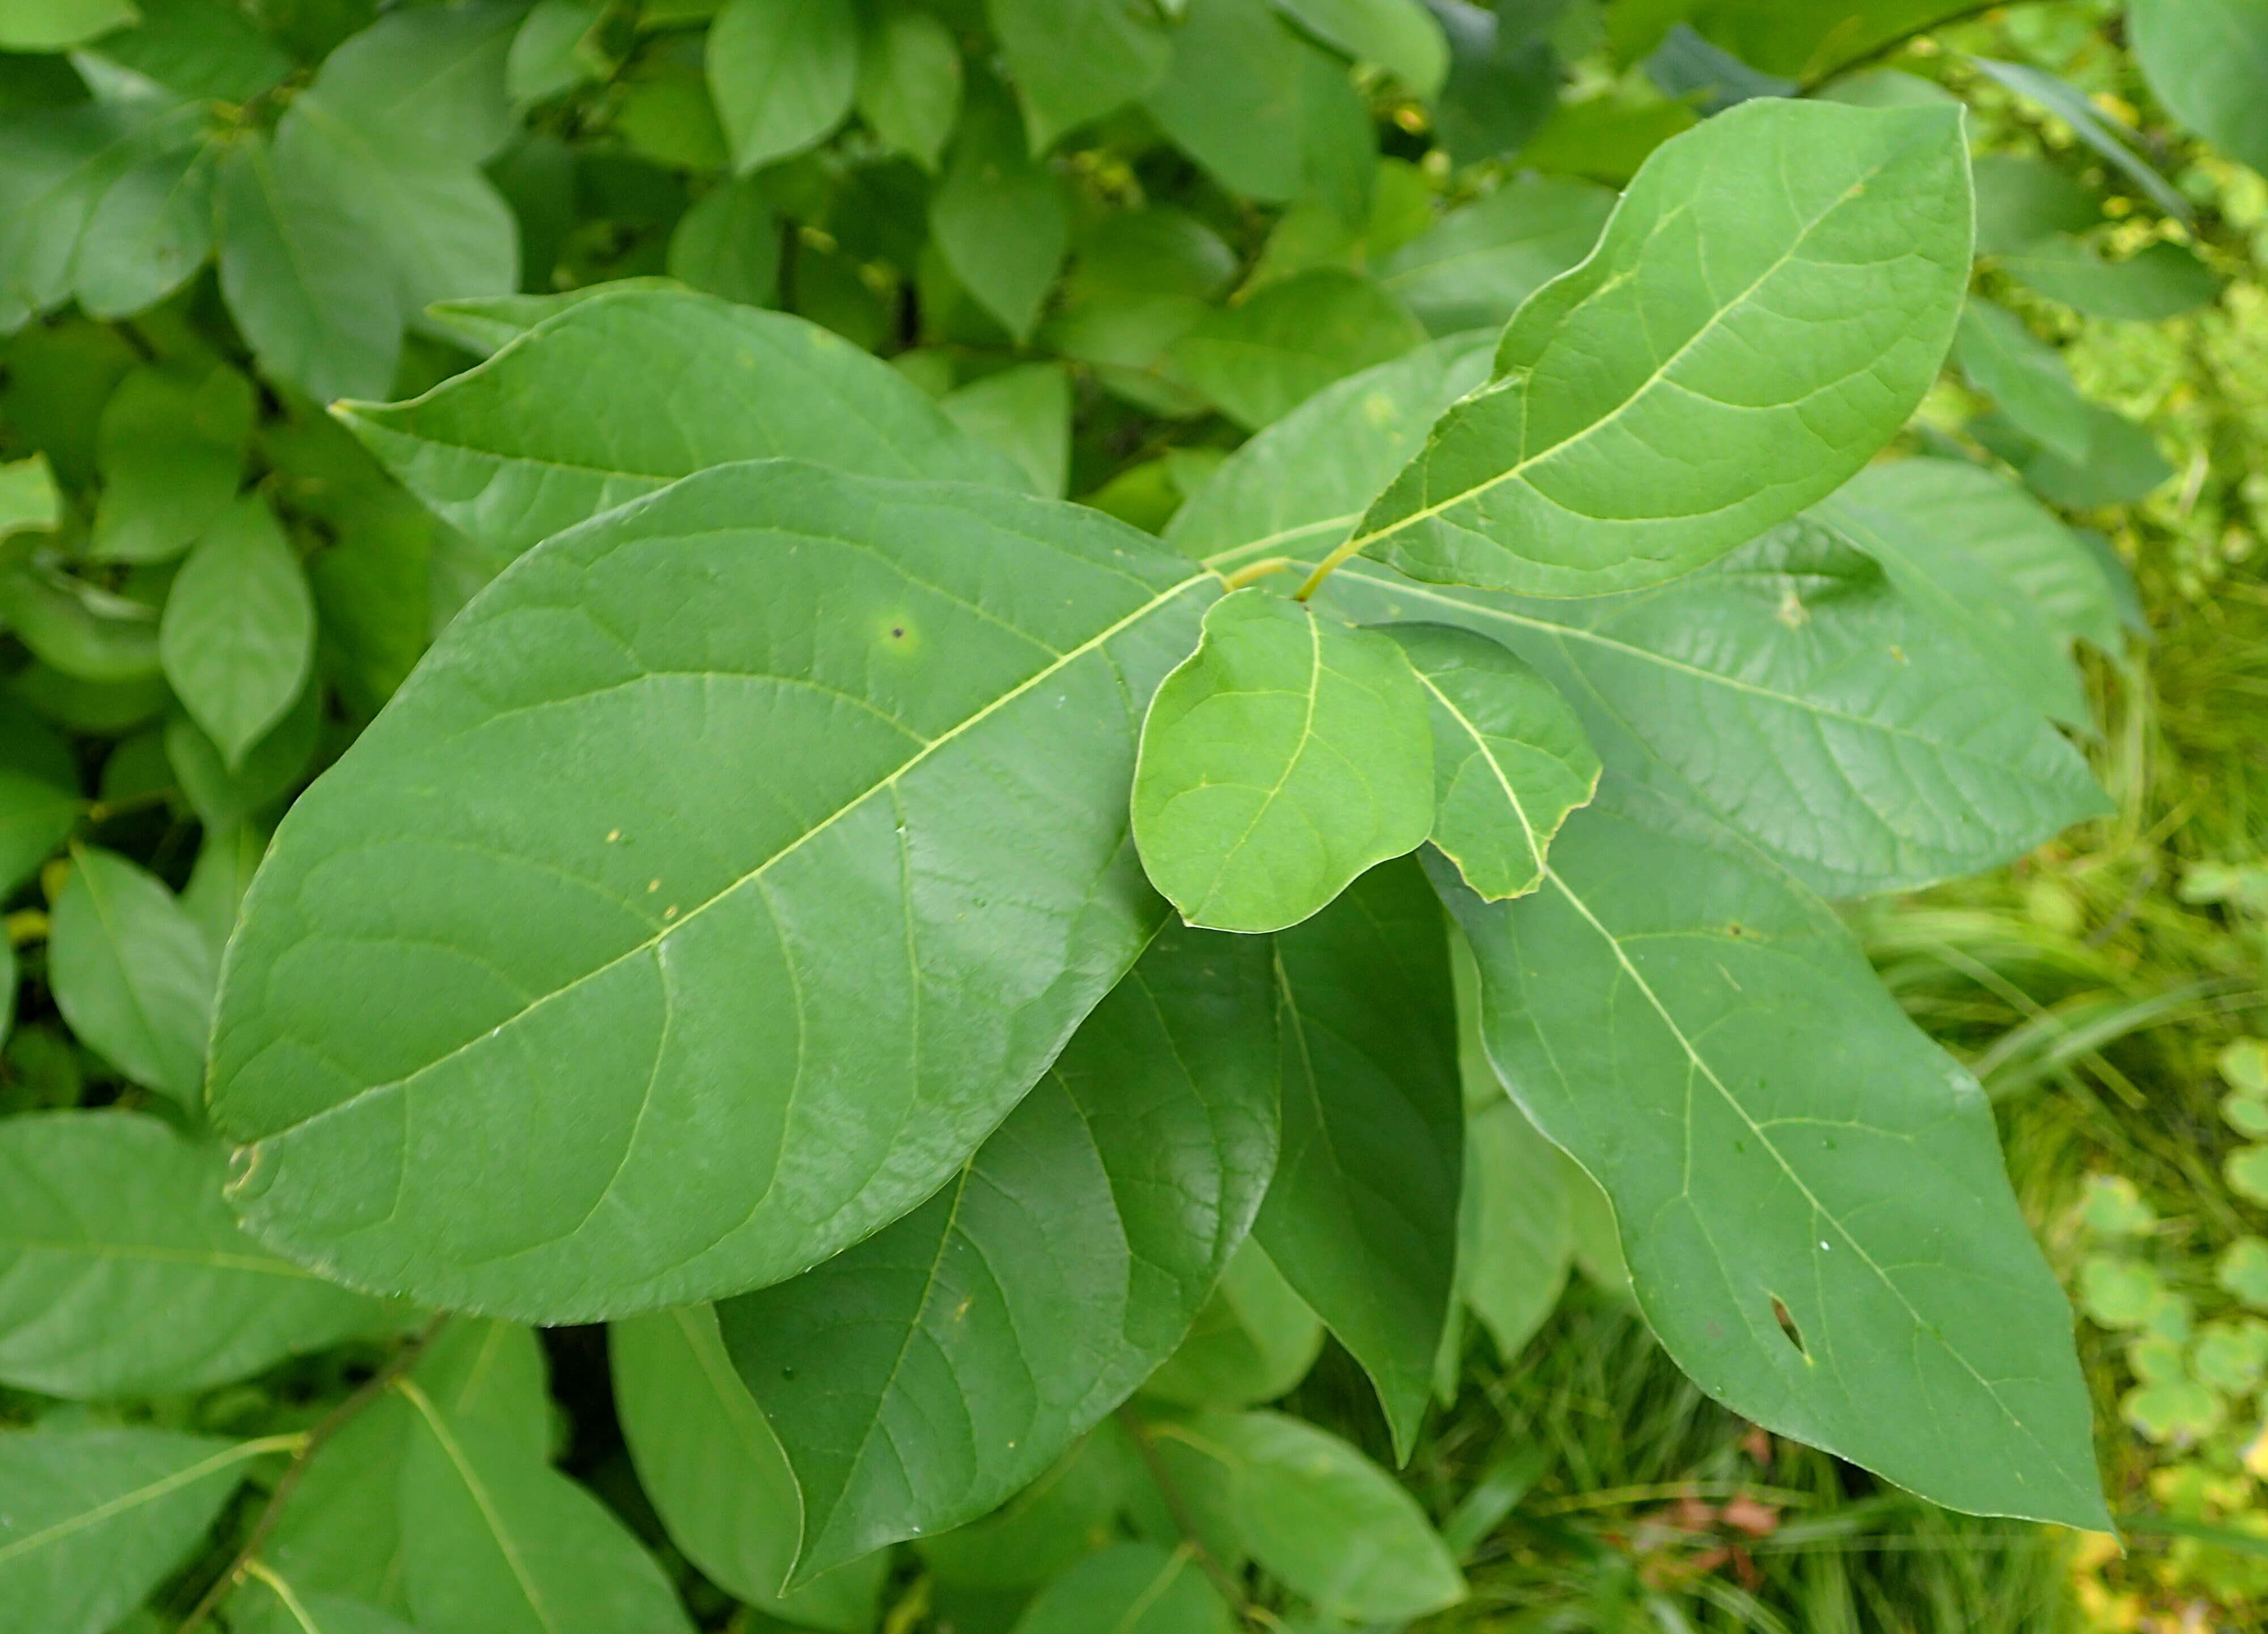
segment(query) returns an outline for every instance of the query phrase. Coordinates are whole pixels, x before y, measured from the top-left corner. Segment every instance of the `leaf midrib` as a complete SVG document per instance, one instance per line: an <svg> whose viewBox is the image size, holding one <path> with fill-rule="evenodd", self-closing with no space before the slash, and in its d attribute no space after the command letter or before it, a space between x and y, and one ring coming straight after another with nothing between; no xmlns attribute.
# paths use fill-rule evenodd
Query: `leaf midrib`
<svg viewBox="0 0 2268 1634"><path fill-rule="evenodd" d="M259 1438L225 1448L195 1464L129 1491L0 1548L0 1564L166 1496L232 1464L269 1453L299 1446L305 1438L298 1433Z"/></svg>

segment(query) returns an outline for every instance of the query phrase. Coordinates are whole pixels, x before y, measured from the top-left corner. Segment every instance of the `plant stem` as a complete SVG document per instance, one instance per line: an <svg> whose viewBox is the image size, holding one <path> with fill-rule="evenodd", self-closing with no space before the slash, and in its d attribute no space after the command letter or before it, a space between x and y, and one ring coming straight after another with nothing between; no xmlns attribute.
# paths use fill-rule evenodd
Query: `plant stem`
<svg viewBox="0 0 2268 1634"><path fill-rule="evenodd" d="M1295 593L1293 599L1304 604L1336 568L1356 554L1377 536L1358 534L1341 544L1322 561Z"/></svg>
<svg viewBox="0 0 2268 1634"><path fill-rule="evenodd" d="M1204 1541L1179 1490L1151 1439L1148 1425L1130 1407L1122 1407L1117 1414L1128 1428L1148 1471L1158 1488L1172 1518L1197 1563L1232 1611L1241 1621L1249 1622L1253 1611L1236 1580Z"/></svg>
<svg viewBox="0 0 2268 1634"><path fill-rule="evenodd" d="M447 1314L437 1314L358 1388L330 1411L306 1436L235 1557L209 1587L180 1624L176 1634L193 1634L208 1622L224 1597L254 1571L255 1558L274 1531L315 1453L372 1402L423 1356L444 1327Z"/></svg>
<svg viewBox="0 0 2268 1634"><path fill-rule="evenodd" d="M1289 569L1296 565L1292 558L1278 556L1254 562L1222 576L1224 586L1232 591L1244 588L1261 578Z"/></svg>

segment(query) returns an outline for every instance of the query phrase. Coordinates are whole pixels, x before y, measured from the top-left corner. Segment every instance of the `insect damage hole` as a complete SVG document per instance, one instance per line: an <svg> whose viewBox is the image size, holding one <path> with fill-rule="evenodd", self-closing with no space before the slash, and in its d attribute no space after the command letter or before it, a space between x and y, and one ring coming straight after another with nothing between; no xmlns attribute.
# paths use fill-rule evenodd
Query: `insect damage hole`
<svg viewBox="0 0 2268 1634"><path fill-rule="evenodd" d="M1794 1349L1808 1361L1811 1359L1798 1324L1783 1301L1776 1296L1771 1296L1771 1312L1781 1333Z"/></svg>

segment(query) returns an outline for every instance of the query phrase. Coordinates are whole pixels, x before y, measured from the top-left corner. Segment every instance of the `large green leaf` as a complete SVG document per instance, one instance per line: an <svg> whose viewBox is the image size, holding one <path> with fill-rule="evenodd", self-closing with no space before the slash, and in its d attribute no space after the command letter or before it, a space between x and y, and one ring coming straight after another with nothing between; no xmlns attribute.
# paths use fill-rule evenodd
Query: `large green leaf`
<svg viewBox="0 0 2268 1634"><path fill-rule="evenodd" d="M1241 304L1212 310L1171 346L1171 357L1183 376L1241 425L1256 430L1281 418L1309 397L1340 379L1401 356L1425 343L1425 333L1408 310L1376 280L1339 269L1322 268L1270 284Z"/></svg>
<svg viewBox="0 0 2268 1634"><path fill-rule="evenodd" d="M1054 1066L949 1186L917 1210L800 1278L725 1303L718 1314L734 1363L779 1435L804 1495L802 1578L906 1537L939 1531L984 1514L1037 1475L1138 1385L1181 1342L1258 1210L1274 1163L1278 1068L1270 950L1263 941L1169 929L1089 1017Z"/></svg>
<svg viewBox="0 0 2268 1634"><path fill-rule="evenodd" d="M609 1357L616 1410L644 1490L663 1519L673 1542L710 1578L737 1598L802 1626L864 1634L872 1628L889 1556L876 1552L784 1597L780 1592L793 1565L801 1534L802 1498L779 1442L736 1372L721 1340L711 1307L677 1307L614 1324L609 1328Z"/></svg>
<svg viewBox="0 0 2268 1634"><path fill-rule="evenodd" d="M1133 102L1155 86L1166 72L1172 47L1155 8L1143 0L986 0L986 11L1020 93L1032 152L1043 152L1063 132Z"/></svg>
<svg viewBox="0 0 2268 1634"><path fill-rule="evenodd" d="M1545 890L1510 904L1484 905L1440 865L1431 871L1473 943L1484 980L1483 1033L1491 1061L1535 1123L1595 1176L1612 1199L1638 1298L1664 1345L1704 1390L1770 1429L1823 1447L1953 1508L2108 1527L2091 1456L2088 1399L2072 1347L2072 1314L2009 1192L1986 1100L1972 1078L1906 1020L1830 910L1737 841L1609 777L1597 801L1561 834Z"/></svg>
<svg viewBox="0 0 2268 1634"><path fill-rule="evenodd" d="M1607 764L1676 802L1710 812L1756 841L1815 889L1837 896L1909 888L1998 865L2107 806L2081 757L2044 721L1999 660L1978 650L1941 610L1907 593L1903 567L1870 559L1894 521L1866 529L1839 497L1833 510L1788 523L1705 573L1653 589L1577 602L1524 600L1486 592L1415 585L1373 568L1335 577L1327 594L1366 617L1460 624L1500 640L1539 667L1574 704ZM2031 613L2013 591L2000 612L2025 628ZM2046 659L2069 669L2043 626Z"/></svg>
<svg viewBox="0 0 2268 1634"><path fill-rule="evenodd" d="M1391 253L1378 267L1382 280L1436 336L1478 328L1500 329L1535 290L1580 262L1590 252L1614 206L1614 194L1595 184L1571 177L1522 176L1446 217L1428 232Z"/></svg>
<svg viewBox="0 0 2268 1634"><path fill-rule="evenodd" d="M183 565L166 601L158 645L168 680L188 712L211 738L231 772L242 765L247 751L281 721L306 685L315 657L315 609L305 572L265 499L254 493L237 501L207 529Z"/></svg>
<svg viewBox="0 0 2268 1634"><path fill-rule="evenodd" d="M1013 1634L1231 1634L1236 1621L1187 1546L1169 1551L1153 1543L1120 1543L1086 1557L1042 1590L1015 1623Z"/></svg>
<svg viewBox="0 0 2268 1634"><path fill-rule="evenodd" d="M1598 759L1567 701L1534 668L1498 642L1467 628L1409 624L1388 631L1403 647L1425 692L1434 750L1436 812L1431 841L1456 862L1466 883L1491 901L1526 893L1539 884L1550 841L1568 813L1588 801L1601 773Z"/></svg>
<svg viewBox="0 0 2268 1634"><path fill-rule="evenodd" d="M485 1416L453 1414L410 1378L394 1386L416 1411L399 1477L401 1556L407 1599L421 1634L690 1634L692 1624L660 1568L611 1511Z"/></svg>
<svg viewBox="0 0 2268 1634"><path fill-rule="evenodd" d="M858 70L858 22L850 0L727 0L710 30L704 59L708 83L738 171L746 173L812 146L824 139L850 111Z"/></svg>
<svg viewBox="0 0 2268 1634"><path fill-rule="evenodd" d="M248 1460L290 1444L287 1438L236 1443L140 1427L11 1431L0 1437L0 1634L106 1634L188 1556L242 1478Z"/></svg>
<svg viewBox="0 0 2268 1634"><path fill-rule="evenodd" d="M1376 1386L1400 1456L1412 1450L1454 1283L1462 1121L1447 929L1415 861L1397 861L1371 870L1319 915L1275 938L1284 1071L1282 1150L1277 1174L1254 1231L1275 1266L1364 1367Z"/></svg>
<svg viewBox="0 0 2268 1634"><path fill-rule="evenodd" d="M1432 829L1434 815L1433 761L1425 694L1404 654L1390 638L1350 627L1260 587L1223 597L1205 615L1202 644L1160 684L1145 721L1133 788L1132 831L1146 874L1190 925L1248 933L1279 929L1311 917L1373 863L1415 850Z"/></svg>
<svg viewBox="0 0 2268 1634"><path fill-rule="evenodd" d="M1452 408L1349 543L1418 578L1556 595L1590 595L1657 583L1707 563L1824 495L1859 469L1902 424L1935 377L1957 317L1970 264L1970 205L1958 112L1762 100L1735 107L1658 149L1631 183L1591 257L1529 299L1505 332L1491 386Z"/></svg>
<svg viewBox="0 0 2268 1634"><path fill-rule="evenodd" d="M68 1112L0 1120L0 1378L16 1387L85 1400L199 1390L253 1374L291 1354L312 1350L386 1324L387 1309L273 1256L242 1233L222 1200L226 1152L182 1137L155 1120L130 1113Z"/></svg>
<svg viewBox="0 0 2268 1634"><path fill-rule="evenodd" d="M194 1107L203 1081L205 1041L215 979L215 955L196 926L161 881L114 852L75 847L70 872L54 906L49 945L49 980L58 1007L76 1034L131 1079Z"/></svg>
<svg viewBox="0 0 2268 1634"><path fill-rule="evenodd" d="M726 1294L790 1276L905 1211L959 1167L1136 957L1165 909L1142 882L1123 824L1138 715L1159 677L1189 647L1219 580L1097 513L975 487L884 483L773 461L709 471L547 543L460 614L380 718L285 817L231 947L213 1048L212 1115L249 1149L235 1196L257 1231L350 1283L551 1321L585 1320Z"/></svg>
<svg viewBox="0 0 2268 1634"><path fill-rule="evenodd" d="M401 479L447 521L500 556L510 557L563 529L713 464L783 455L871 475L1021 484L1012 463L962 436L927 397L889 366L814 324L683 292L638 290L600 294L549 314L479 366L404 404L350 406L342 415Z"/></svg>
<svg viewBox="0 0 2268 1634"><path fill-rule="evenodd" d="M2257 170L2268 174L2268 106L2259 90L2268 80L2268 6L2260 0L2133 0L2127 10L2128 41L2157 100L2188 126Z"/></svg>

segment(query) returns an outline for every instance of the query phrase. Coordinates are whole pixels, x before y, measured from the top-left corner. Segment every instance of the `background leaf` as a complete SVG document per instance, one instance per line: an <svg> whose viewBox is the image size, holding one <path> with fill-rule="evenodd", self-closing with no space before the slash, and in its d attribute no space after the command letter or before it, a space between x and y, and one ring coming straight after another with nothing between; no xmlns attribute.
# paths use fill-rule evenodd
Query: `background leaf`
<svg viewBox="0 0 2268 1634"><path fill-rule="evenodd" d="M1171 346L1171 357L1184 377L1241 425L1256 430L1278 420L1309 397L1337 380L1401 356L1424 343L1424 331L1397 300L1375 280L1342 270L1321 269L1269 285L1241 304L1211 311Z"/></svg>
<svg viewBox="0 0 2268 1634"><path fill-rule="evenodd" d="M211 737L231 771L241 764L247 750L281 721L306 685L313 662L316 612L303 568L265 500L254 494L239 500L214 522L190 553L167 597L158 638L167 679L190 713Z"/></svg>
<svg viewBox="0 0 2268 1634"><path fill-rule="evenodd" d="M729 142L734 167L742 174L804 150L823 139L850 111L858 68L858 19L848 0L727 0L709 33L705 63L709 85Z"/></svg>
<svg viewBox="0 0 2268 1634"><path fill-rule="evenodd" d="M1064 131L1125 106L1150 91L1165 75L1170 53L1169 37L1154 10L1139 0L986 0L986 11L1019 91L1032 152L1045 152Z"/></svg>
<svg viewBox="0 0 2268 1634"><path fill-rule="evenodd" d="M1120 1543L1089 1556L1046 1586L1014 1624L1014 1634L1085 1634L1107 1628L1113 1634L1228 1634L1235 1620L1186 1547L1171 1551L1148 1543Z"/></svg>
<svg viewBox="0 0 2268 1634"><path fill-rule="evenodd" d="M2257 0L2132 0L2127 14L2130 43L2154 93L2183 122L2257 170L2268 173L2268 115L2255 91L2268 70L2268 7Z"/></svg>
<svg viewBox="0 0 2268 1634"><path fill-rule="evenodd" d="M58 1008L76 1034L113 1062L126 1076L194 1109L203 1084L205 1042L215 980L215 954L164 884L129 861L104 849L74 849L71 869L53 908L48 977Z"/></svg>
<svg viewBox="0 0 2268 1634"><path fill-rule="evenodd" d="M944 176L932 198L928 219L932 242L975 299L1019 341L1030 334L1070 244L1071 220L1062 183L1044 163L1029 159L1015 110L995 84L983 78L969 86L966 109Z"/></svg>

